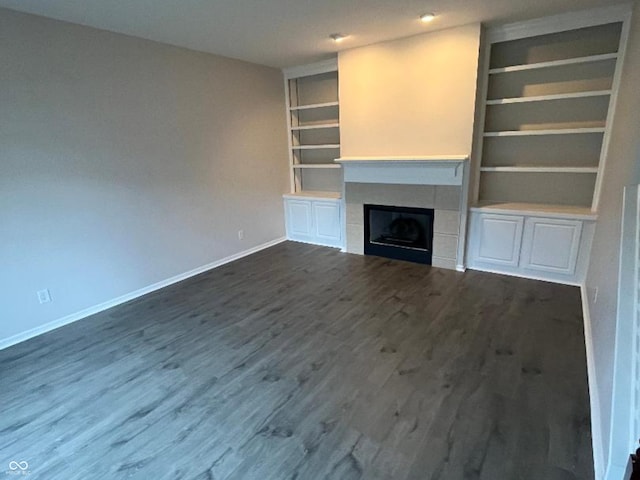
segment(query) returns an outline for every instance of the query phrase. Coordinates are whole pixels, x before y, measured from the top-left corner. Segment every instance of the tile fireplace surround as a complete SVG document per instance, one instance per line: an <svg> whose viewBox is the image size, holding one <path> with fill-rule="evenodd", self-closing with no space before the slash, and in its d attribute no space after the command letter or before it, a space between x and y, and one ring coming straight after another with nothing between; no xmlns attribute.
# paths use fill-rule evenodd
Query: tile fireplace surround
<svg viewBox="0 0 640 480"><path fill-rule="evenodd" d="M344 193L346 212L345 216L346 252L363 255L364 223L364 204L370 204L434 209L433 266L450 269L461 269L462 261L460 257L459 239L466 216L462 213L463 196L466 156L453 157L423 157L407 159L339 159L335 161L343 164L345 178Z"/></svg>

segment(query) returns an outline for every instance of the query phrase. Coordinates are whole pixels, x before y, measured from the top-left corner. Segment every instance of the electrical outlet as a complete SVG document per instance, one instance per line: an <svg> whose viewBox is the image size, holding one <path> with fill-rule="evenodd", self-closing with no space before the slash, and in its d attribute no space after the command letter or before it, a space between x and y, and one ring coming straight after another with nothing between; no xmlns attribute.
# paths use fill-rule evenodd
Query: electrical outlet
<svg viewBox="0 0 640 480"><path fill-rule="evenodd" d="M37 296L40 304L43 304L51 302L51 297L50 293L48 289L44 289L37 292Z"/></svg>
<svg viewBox="0 0 640 480"><path fill-rule="evenodd" d="M243 240L244 236L244 232L243 230L239 230L238 232L238 236L239 240Z"/></svg>

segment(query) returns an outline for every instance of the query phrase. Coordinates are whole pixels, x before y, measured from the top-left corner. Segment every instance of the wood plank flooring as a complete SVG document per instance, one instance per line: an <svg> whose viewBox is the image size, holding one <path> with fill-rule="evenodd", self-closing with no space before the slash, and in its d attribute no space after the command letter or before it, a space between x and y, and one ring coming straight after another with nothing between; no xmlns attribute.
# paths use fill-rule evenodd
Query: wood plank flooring
<svg viewBox="0 0 640 480"><path fill-rule="evenodd" d="M294 243L285 243L0 352L0 474L14 461L28 461L30 479L266 479L580 480L593 479L589 408L580 297L576 288L476 272L461 273L391 260L343 254L331 249Z"/></svg>

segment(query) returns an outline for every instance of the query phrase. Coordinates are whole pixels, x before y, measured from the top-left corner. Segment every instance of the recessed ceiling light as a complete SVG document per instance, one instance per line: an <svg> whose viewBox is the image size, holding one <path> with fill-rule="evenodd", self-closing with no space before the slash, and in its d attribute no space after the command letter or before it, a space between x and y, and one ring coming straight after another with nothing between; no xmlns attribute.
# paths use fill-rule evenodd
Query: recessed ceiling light
<svg viewBox="0 0 640 480"><path fill-rule="evenodd" d="M433 13L426 13L422 15L421 14L420 19L421 21L427 23L433 21L435 18L435 14Z"/></svg>
<svg viewBox="0 0 640 480"><path fill-rule="evenodd" d="M348 35L337 33L333 33L335 34L331 34L330 37L334 42L339 43L345 39Z"/></svg>

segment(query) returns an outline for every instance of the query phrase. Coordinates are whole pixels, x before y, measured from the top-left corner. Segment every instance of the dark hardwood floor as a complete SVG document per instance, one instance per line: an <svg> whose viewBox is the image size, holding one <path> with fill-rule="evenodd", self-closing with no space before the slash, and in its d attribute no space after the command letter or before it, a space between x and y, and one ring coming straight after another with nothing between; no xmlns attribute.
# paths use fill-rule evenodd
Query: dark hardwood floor
<svg viewBox="0 0 640 480"><path fill-rule="evenodd" d="M0 352L0 473L4 473L10 461L28 461L31 479L297 479L584 480L593 478L589 408L580 297L577 288L470 271L465 274L397 261L343 254L331 249L287 242Z"/></svg>

